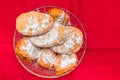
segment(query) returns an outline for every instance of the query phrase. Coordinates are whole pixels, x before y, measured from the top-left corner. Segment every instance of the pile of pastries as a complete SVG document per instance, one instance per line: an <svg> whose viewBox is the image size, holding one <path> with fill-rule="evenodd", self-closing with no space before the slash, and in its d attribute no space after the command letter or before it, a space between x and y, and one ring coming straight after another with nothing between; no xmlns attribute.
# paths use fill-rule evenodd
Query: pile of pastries
<svg viewBox="0 0 120 80"><path fill-rule="evenodd" d="M34 61L36 61L41 67L49 69L54 69L56 73L56 75L60 75L72 69L76 66L78 62L77 53L81 47L83 42L83 35L81 31L77 28L71 25L70 17L69 16L64 10L56 8L53 8L49 10L47 11L49 12L45 13L34 11L32 11L20 14L17 18L16 21L16 30L21 34L25 36L23 37L16 42L15 50L18 57L23 60L30 63Z"/></svg>

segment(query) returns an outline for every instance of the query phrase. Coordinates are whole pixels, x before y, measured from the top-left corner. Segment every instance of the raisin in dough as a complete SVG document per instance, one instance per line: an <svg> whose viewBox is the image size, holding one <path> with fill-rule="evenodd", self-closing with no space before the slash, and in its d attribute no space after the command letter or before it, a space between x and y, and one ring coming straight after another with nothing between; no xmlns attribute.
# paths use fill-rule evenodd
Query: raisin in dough
<svg viewBox="0 0 120 80"><path fill-rule="evenodd" d="M17 41L15 48L15 51L18 57L25 60L26 61L31 62L33 60L37 59L37 58L39 55L40 48L38 48L34 47L27 37L25 37Z"/></svg>

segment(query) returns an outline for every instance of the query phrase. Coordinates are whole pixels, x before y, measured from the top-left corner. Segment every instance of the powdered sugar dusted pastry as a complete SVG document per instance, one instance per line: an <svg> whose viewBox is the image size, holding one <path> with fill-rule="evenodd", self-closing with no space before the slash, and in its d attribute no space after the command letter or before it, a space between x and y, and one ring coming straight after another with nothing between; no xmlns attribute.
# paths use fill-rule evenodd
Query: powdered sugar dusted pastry
<svg viewBox="0 0 120 80"><path fill-rule="evenodd" d="M54 20L60 23L65 25L69 20L69 16L61 9L57 8L53 8L49 10L48 13L52 16Z"/></svg>
<svg viewBox="0 0 120 80"><path fill-rule="evenodd" d="M56 22L55 22L52 29L48 32L47 33L42 35L36 36L30 38L31 42L36 46L41 47L49 47L54 46L60 44L62 44L65 40L65 31L64 33L65 27L64 26Z"/></svg>
<svg viewBox="0 0 120 80"><path fill-rule="evenodd" d="M39 57L37 60L37 63L44 68L49 68L49 69L53 68L53 66L56 60L56 54L49 49L41 49Z"/></svg>
<svg viewBox="0 0 120 80"><path fill-rule="evenodd" d="M52 50L57 53L62 54L67 54L76 53L80 48L83 42L83 35L81 31L77 28L72 26L66 26L65 29L66 37L66 41L61 45L59 45L51 47Z"/></svg>
<svg viewBox="0 0 120 80"><path fill-rule="evenodd" d="M39 55L39 51L40 49L33 46L31 42L30 42L28 38L25 37L23 38L18 41L17 42L15 48L16 53L18 57L25 60L29 62L33 60L37 59L37 58Z"/></svg>
<svg viewBox="0 0 120 80"><path fill-rule="evenodd" d="M46 33L48 31L52 28L54 22L53 18L49 15L47 14L34 11L30 11L30 12L23 13L17 17L16 22L16 27L17 31L24 35L30 36L35 35Z"/></svg>
<svg viewBox="0 0 120 80"><path fill-rule="evenodd" d="M54 65L56 72L57 75L60 75L72 69L77 65L78 59L76 55L77 54L65 55L67 54L63 55L57 55L57 57L56 61Z"/></svg>

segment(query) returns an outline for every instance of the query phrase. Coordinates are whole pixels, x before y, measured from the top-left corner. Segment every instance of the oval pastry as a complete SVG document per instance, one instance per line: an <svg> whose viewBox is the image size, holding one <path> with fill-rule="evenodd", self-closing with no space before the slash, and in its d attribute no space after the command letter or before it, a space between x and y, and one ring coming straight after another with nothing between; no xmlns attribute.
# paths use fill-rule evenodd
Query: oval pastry
<svg viewBox="0 0 120 80"><path fill-rule="evenodd" d="M15 51L17 55L19 58L24 60L30 62L33 60L38 59L36 58L40 55L39 54L40 49L33 46L31 42L30 42L28 38L25 37L23 38L18 41L17 42L15 47Z"/></svg>
<svg viewBox="0 0 120 80"><path fill-rule="evenodd" d="M63 55L57 55L57 58L54 65L56 71L56 75L60 75L72 69L77 65L78 59L76 55L77 54L65 55L67 54Z"/></svg>
<svg viewBox="0 0 120 80"><path fill-rule="evenodd" d="M16 28L18 32L24 35L31 36L45 33L51 29L53 25L54 21L52 17L51 16L47 14L34 11L30 11L30 12L23 13L17 17L16 22Z"/></svg>
<svg viewBox="0 0 120 80"><path fill-rule="evenodd" d="M70 19L68 15L61 9L57 8L53 8L49 10L48 13L49 14L53 17L53 19L59 23L64 25L67 24L67 23Z"/></svg>
<svg viewBox="0 0 120 80"><path fill-rule="evenodd" d="M49 68L49 69L53 68L53 66L56 60L56 54L49 49L41 49L39 57L37 60L37 63L44 68Z"/></svg>
<svg viewBox="0 0 120 80"><path fill-rule="evenodd" d="M30 37L30 40L35 46L40 47L49 47L54 46L60 44L62 44L65 40L65 30L64 32L65 28L63 25L62 25L56 22L55 22L52 29L48 32L45 34L37 36Z"/></svg>
<svg viewBox="0 0 120 80"><path fill-rule="evenodd" d="M83 41L83 35L81 31L77 28L72 26L66 26L65 28L66 40L63 44L51 47L52 50L57 53L62 54L70 54L75 53L79 50L82 45Z"/></svg>

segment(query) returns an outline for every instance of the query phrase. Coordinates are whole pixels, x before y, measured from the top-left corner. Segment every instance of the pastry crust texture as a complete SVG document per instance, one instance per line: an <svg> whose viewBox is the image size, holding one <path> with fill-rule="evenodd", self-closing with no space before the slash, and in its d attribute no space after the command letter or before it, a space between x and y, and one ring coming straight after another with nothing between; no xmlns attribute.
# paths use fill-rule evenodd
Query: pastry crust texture
<svg viewBox="0 0 120 80"><path fill-rule="evenodd" d="M57 8L53 8L49 10L48 13L49 14L53 17L54 20L61 24L66 25L67 23L70 19L68 15L61 9Z"/></svg>
<svg viewBox="0 0 120 80"><path fill-rule="evenodd" d="M76 66L78 62L78 58L77 58L76 54L66 55L67 54L63 55L57 55L57 57L56 61L54 65L56 71L56 75L60 75L66 72L67 72L72 69Z"/></svg>
<svg viewBox="0 0 120 80"><path fill-rule="evenodd" d="M65 29L66 36L66 40L63 44L51 47L52 50L57 53L62 54L70 54L75 53L81 48L83 41L83 35L81 31L77 28L72 26L66 26Z"/></svg>
<svg viewBox="0 0 120 80"><path fill-rule="evenodd" d="M52 29L48 32L45 34L33 37L30 37L30 40L35 46L40 47L51 47L59 44L63 44L65 41L65 27L62 25L56 22L55 22Z"/></svg>
<svg viewBox="0 0 120 80"><path fill-rule="evenodd" d="M61 75L70 71L71 70L73 70L78 63L77 51L78 52L82 46L83 42L83 35L81 30L71 25L71 21L72 17L67 14L67 11L65 11L62 9L56 8L52 8L47 11L47 13L44 13L33 11L28 12L20 14L17 18L16 21L16 30L24 36L16 42L15 47L15 51L17 56L21 59L27 62L32 62L39 65L40 66L47 69L54 70L56 74L57 75Z"/></svg>
<svg viewBox="0 0 120 80"><path fill-rule="evenodd" d="M18 32L24 35L29 36L37 35L45 33L51 29L53 25L54 21L52 17L49 15L45 13L42 13L34 11L30 11L30 12L23 13L17 17L16 22L16 28Z"/></svg>
<svg viewBox="0 0 120 80"><path fill-rule="evenodd" d="M41 49L39 53L40 53L40 54L37 60L37 63L44 68L52 69L56 60L56 54L52 51L49 49Z"/></svg>
<svg viewBox="0 0 120 80"><path fill-rule="evenodd" d="M37 48L33 46L31 42L30 42L28 38L25 37L23 38L18 41L17 42L15 47L15 51L17 55L19 58L24 60L28 62L30 62L36 59L37 59L37 58L39 54L40 48Z"/></svg>

